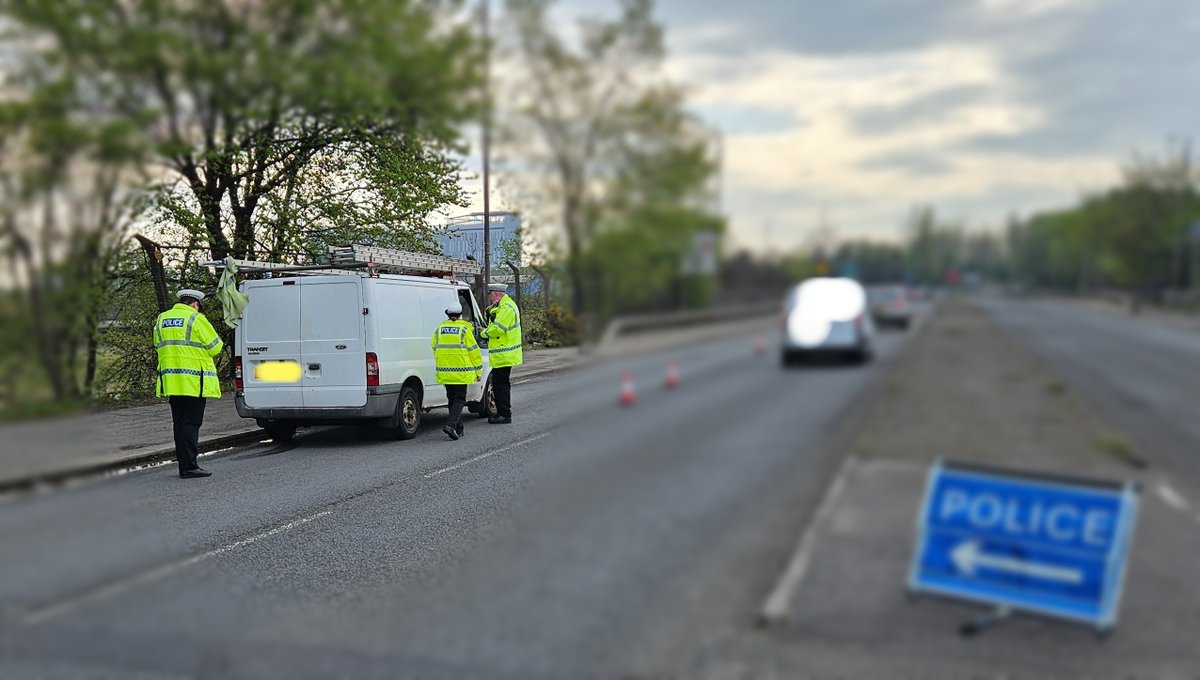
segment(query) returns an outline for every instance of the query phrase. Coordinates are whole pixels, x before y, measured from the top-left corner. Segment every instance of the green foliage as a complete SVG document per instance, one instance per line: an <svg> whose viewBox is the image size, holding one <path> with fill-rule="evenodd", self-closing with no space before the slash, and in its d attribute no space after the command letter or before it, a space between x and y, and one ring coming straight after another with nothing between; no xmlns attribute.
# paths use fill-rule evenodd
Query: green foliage
<svg viewBox="0 0 1200 680"><path fill-rule="evenodd" d="M151 337L153 323L159 311L149 273L141 249L130 247L123 251L107 287L106 305L101 314L99 341L100 351L94 397L100 401L121 401L142 399L153 396L157 374L157 358Z"/></svg>
<svg viewBox="0 0 1200 680"><path fill-rule="evenodd" d="M1089 197L1073 208L1039 214L1008 226L1008 246L1015 275L1030 286L1064 289L1080 289L1101 286L1115 286L1157 292L1170 287L1183 287L1195 281L1197 274L1189 271L1186 232L1188 226L1200 216L1200 196L1196 189L1196 175L1191 166L1190 151L1185 147L1158 158L1140 158L1127 170L1123 185Z"/></svg>
<svg viewBox="0 0 1200 680"><path fill-rule="evenodd" d="M21 400L30 409L40 400L58 402L56 409L85 400L94 376L94 319L101 302L104 278L135 208L135 193L128 187L142 154L133 137L134 128L121 118L103 110L87 117L78 115L81 104L74 73L53 67L54 63L36 52L29 55L28 71L13 80L20 85L0 106L0 151L7 159L0 173L0 253L10 265L11 282L18 286L8 300L10 325L23 327L23 342L5 351L16 358L25 387Z"/></svg>
<svg viewBox="0 0 1200 680"><path fill-rule="evenodd" d="M650 0L622 2L617 17L606 19L590 17L579 23L580 40L566 40L551 27L549 0L509 0L508 7L514 51L522 83L534 91L508 122L508 134L520 143L514 154L525 165L543 173L539 181L565 232L564 259L574 312L606 315L632 309L680 304L679 264L690 243L690 234L701 229L721 231L721 221L704 209L711 201L707 191L715 166L708 158L712 134L685 114L680 89L659 76L664 53L662 28L654 19Z"/></svg>
<svg viewBox="0 0 1200 680"><path fill-rule="evenodd" d="M922 207L915 210L909 226L908 255L908 269L911 282L920 284L933 285L942 283L947 270L960 264L962 236L961 230L938 224L934 211L931 207Z"/></svg>
<svg viewBox="0 0 1200 680"><path fill-rule="evenodd" d="M423 245L431 232L425 217L437 206L463 201L454 176L458 169L445 152L458 143L458 125L473 109L477 47L456 2L402 0L262 0L255 2L162 2L158 0L5 0L1 5L8 20L28 39L22 56L27 65L39 60L69 75L77 113L89 118L101 110L138 134L138 143L171 174L160 188L160 218L183 227L192 241L204 244L214 257L284 257L329 241L364 240L410 247Z"/></svg>
<svg viewBox="0 0 1200 680"><path fill-rule="evenodd" d="M550 348L578 345L580 338L580 327L577 319L568 309L553 303L548 307L536 304L526 305L522 311L521 323L524 343Z"/></svg>
<svg viewBox="0 0 1200 680"><path fill-rule="evenodd" d="M258 0L254 2L163 2L159 0L0 0L0 16L6 35L4 74L9 93L0 110L0 245L19 290L6 300L5 331L21 330L19 344L5 339L0 365L0 410L18 402L29 409L68 407L98 396L139 396L151 388L154 362L145 331L155 308L139 254L121 250L135 217L149 222L154 239L185 250L168 250L173 283L211 284L209 273L195 269L196 260L228 255L284 260L320 253L328 244L354 241L419 250L430 248L430 214L445 205L464 202L451 152L459 150L459 129L476 107L478 48L469 19L455 0Z"/></svg>

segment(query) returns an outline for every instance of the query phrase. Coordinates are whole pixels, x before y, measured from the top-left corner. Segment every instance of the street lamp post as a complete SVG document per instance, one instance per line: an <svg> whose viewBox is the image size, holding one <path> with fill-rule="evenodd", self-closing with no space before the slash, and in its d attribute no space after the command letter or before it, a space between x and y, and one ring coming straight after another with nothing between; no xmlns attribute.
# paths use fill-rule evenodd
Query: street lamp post
<svg viewBox="0 0 1200 680"><path fill-rule="evenodd" d="M491 111L490 88L490 47L489 0L482 0L482 21L484 45L483 93L484 97L483 107L482 144L483 218L483 275L485 287L484 297L486 302L487 295L486 286L491 283L490 276L491 254L489 173L490 167L490 117Z"/></svg>

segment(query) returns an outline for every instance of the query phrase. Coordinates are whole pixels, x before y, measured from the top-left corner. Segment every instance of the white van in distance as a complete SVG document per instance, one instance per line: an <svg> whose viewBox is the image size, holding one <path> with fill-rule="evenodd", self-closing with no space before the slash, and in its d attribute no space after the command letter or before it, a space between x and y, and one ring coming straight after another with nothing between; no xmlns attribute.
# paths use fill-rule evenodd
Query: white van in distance
<svg viewBox="0 0 1200 680"><path fill-rule="evenodd" d="M874 352L875 329L863 287L857 281L847 278L814 277L799 283L788 293L784 303L781 363L786 367L807 356L833 354L848 355L861 364L870 361Z"/></svg>
<svg viewBox="0 0 1200 680"><path fill-rule="evenodd" d="M410 439L417 433L423 412L448 405L444 389L436 383L434 356L429 342L437 326L446 319L444 310L454 302L462 303L463 318L481 328L483 318L467 284L436 277L380 274L370 272L291 275L242 282L240 288L250 299L235 334L235 401L239 416L252 418L276 440L289 440L300 425L375 424L389 428L397 439ZM468 409L483 416L496 415L484 338L479 338L484 362L483 381L468 387Z"/></svg>

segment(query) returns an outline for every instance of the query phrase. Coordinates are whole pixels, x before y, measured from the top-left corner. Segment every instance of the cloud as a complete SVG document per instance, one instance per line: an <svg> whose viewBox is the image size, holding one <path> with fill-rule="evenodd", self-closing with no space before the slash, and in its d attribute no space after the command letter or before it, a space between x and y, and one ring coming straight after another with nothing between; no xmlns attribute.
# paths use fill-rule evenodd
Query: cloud
<svg viewBox="0 0 1200 680"><path fill-rule="evenodd" d="M1200 4L1165 0L973 0L898 2L891 0L787 3L747 0L734 7L714 0L663 0L660 14L668 21L672 75L691 85L696 110L736 111L737 125L725 113L709 116L725 130L727 206L735 230L756 241L763 222L810 224L826 208L848 235L887 235L916 201L944 205L971 225L998 224L1006 214L1052 208L1076 200L1081 191L1099 189L1118 180L1117 166L1135 148L1157 148L1166 135L1187 136L1198 132L1197 97L1189 86L1200 67L1192 36L1200 33Z"/></svg>
<svg viewBox="0 0 1200 680"><path fill-rule="evenodd" d="M869 171L875 170L896 171L906 174L919 176L944 174L952 171L955 167L946 158L936 155L920 152L898 152L872 157L860 162L858 168Z"/></svg>
<svg viewBox="0 0 1200 680"><path fill-rule="evenodd" d="M743 38L709 46L728 56L750 54L762 49L781 49L825 56L837 56L905 51L925 47L977 14L977 10L964 0L810 0L802 2L780 2L776 0L743 0L735 4L718 0L660 0L658 13L669 22L672 32L683 31L679 40L672 38L672 46L678 48L692 38L688 31L699 27L701 32L713 32L712 25L723 24L726 32Z"/></svg>

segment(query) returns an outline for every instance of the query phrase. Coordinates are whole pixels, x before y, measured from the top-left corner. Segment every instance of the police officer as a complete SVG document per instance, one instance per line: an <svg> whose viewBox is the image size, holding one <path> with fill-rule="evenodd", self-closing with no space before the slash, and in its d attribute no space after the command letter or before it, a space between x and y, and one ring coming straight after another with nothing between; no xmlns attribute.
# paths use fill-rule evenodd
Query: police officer
<svg viewBox="0 0 1200 680"><path fill-rule="evenodd" d="M507 287L503 284L489 284L490 304L486 313L491 321L484 332L489 341L488 346L492 385L497 407L497 415L489 418L488 422L492 424L506 424L512 422L511 399L511 367L521 365L523 361L520 313L517 305L506 293Z"/></svg>
<svg viewBox="0 0 1200 680"><path fill-rule="evenodd" d="M478 382L482 376L482 357L471 323L460 319L463 311L460 303L456 301L444 310L448 320L440 324L433 335L431 345L434 350L437 382L444 385L449 403L449 417L443 431L452 440L458 440L464 433L462 414L466 399L468 385Z"/></svg>
<svg viewBox="0 0 1200 680"><path fill-rule="evenodd" d="M176 457L181 478L209 477L211 473L199 467L197 460L199 432L202 425L207 398L221 398L220 385L213 358L223 350L223 343L211 324L199 310L205 293L192 289L184 289L177 292L179 302L156 318L153 331L153 338L158 358L158 377L155 395L168 397L172 412Z"/></svg>

